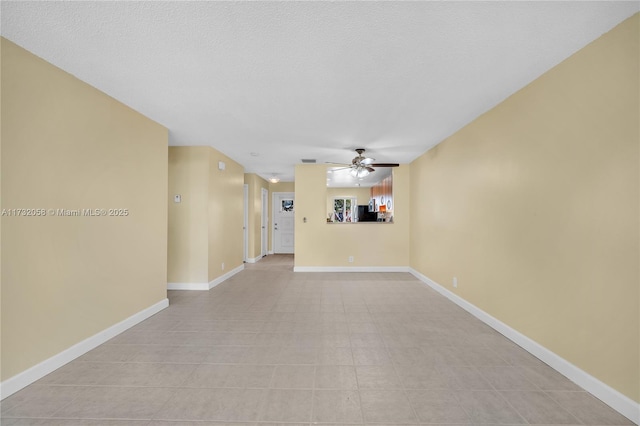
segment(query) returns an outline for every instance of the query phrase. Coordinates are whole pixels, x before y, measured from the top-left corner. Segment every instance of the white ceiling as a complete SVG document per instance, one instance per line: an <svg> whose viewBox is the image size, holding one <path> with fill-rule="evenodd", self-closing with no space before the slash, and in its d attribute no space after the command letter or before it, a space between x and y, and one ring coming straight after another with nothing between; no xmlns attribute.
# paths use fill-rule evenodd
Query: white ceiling
<svg viewBox="0 0 640 426"><path fill-rule="evenodd" d="M211 145L245 166L245 170L267 178L276 173L284 181L294 180L294 166L304 158L347 163L356 155L352 149L362 147L379 162L409 162L640 9L636 2L212 2L0 2L1 35L157 121L170 129L170 145Z"/></svg>

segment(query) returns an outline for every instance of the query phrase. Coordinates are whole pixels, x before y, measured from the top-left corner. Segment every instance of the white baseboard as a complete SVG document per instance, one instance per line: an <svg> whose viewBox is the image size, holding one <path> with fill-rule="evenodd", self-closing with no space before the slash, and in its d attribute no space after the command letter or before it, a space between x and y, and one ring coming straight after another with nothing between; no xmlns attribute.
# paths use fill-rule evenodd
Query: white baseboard
<svg viewBox="0 0 640 426"><path fill-rule="evenodd" d="M640 424L640 404L629 398L543 346L497 319L482 310L414 269L409 267L409 271L421 281L497 331L575 383L636 424Z"/></svg>
<svg viewBox="0 0 640 426"><path fill-rule="evenodd" d="M244 264L241 264L241 265L235 268L215 279L208 283L208 289L210 289L216 286L240 272L244 269Z"/></svg>
<svg viewBox="0 0 640 426"><path fill-rule="evenodd" d="M208 283L167 283L167 290L186 290L207 291L228 279L234 275L238 273L244 269L244 264L243 264L224 274ZM248 260L247 263L255 263Z"/></svg>
<svg viewBox="0 0 640 426"><path fill-rule="evenodd" d="M0 383L0 399L4 399L59 368L139 323L169 306L169 299L164 299L159 302L94 335L45 360L38 364Z"/></svg>
<svg viewBox="0 0 640 426"><path fill-rule="evenodd" d="M270 250L266 253L269 255L273 255L274 253L274 251L272 250Z"/></svg>
<svg viewBox="0 0 640 426"><path fill-rule="evenodd" d="M262 259L262 256L257 256L259 257L251 258L247 258L246 263L255 263Z"/></svg>
<svg viewBox="0 0 640 426"><path fill-rule="evenodd" d="M208 291L210 288L208 283L167 283L167 290L197 290Z"/></svg>
<svg viewBox="0 0 640 426"><path fill-rule="evenodd" d="M297 266L294 268L294 272L410 272L409 267L403 266L360 266L362 267L355 266L351 267L329 266L325 267Z"/></svg>

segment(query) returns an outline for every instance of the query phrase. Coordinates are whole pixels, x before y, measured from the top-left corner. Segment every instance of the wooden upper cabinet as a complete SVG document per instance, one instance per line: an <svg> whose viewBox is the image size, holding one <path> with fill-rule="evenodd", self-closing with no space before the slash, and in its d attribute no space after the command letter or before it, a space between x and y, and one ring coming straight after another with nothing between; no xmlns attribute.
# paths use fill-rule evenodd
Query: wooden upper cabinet
<svg viewBox="0 0 640 426"><path fill-rule="evenodd" d="M376 200L376 209L382 204L381 201L384 201L385 206L388 201L393 199L393 175L390 175L372 187L370 193L372 198Z"/></svg>

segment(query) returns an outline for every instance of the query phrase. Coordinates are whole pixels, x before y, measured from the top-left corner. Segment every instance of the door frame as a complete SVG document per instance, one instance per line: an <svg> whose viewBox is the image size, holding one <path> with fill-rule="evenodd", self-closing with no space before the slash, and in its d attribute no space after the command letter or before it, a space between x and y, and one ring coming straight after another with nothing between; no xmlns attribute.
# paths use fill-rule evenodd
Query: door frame
<svg viewBox="0 0 640 426"><path fill-rule="evenodd" d="M264 188L261 188L261 202L262 206L261 213L261 252L260 256L263 257L267 255L268 251L268 235L269 223L268 200L268 189Z"/></svg>
<svg viewBox="0 0 640 426"><path fill-rule="evenodd" d="M248 260L249 236L249 222L248 224L249 215L248 211L249 205L249 185L244 183L243 190L243 237L243 261L245 264Z"/></svg>

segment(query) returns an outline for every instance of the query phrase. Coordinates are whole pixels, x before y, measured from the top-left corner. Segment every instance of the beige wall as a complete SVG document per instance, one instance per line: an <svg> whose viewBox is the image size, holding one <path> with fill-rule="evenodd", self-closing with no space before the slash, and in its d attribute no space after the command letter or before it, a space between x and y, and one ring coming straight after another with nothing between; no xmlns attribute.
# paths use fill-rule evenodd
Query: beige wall
<svg viewBox="0 0 640 426"><path fill-rule="evenodd" d="M411 164L411 266L442 285L635 401L639 401L639 184L639 15L634 16L533 82L431 150ZM453 276L458 278L459 288L451 287Z"/></svg>
<svg viewBox="0 0 640 426"><path fill-rule="evenodd" d="M167 213L166 208L167 178L167 129L3 38L1 55L2 117L2 208L83 209L129 209L129 216L121 217L13 217L2 216L2 380L12 377L93 335L166 298Z"/></svg>
<svg viewBox="0 0 640 426"><path fill-rule="evenodd" d="M168 178L169 182L168 213L168 282L175 283L208 283L208 204L209 147L169 147L169 156ZM181 203L174 203L174 195L181 195Z"/></svg>
<svg viewBox="0 0 640 426"><path fill-rule="evenodd" d="M244 167L215 149L208 148L210 165L209 186L209 282L233 269L243 265L243 199ZM220 170L218 166L220 161L225 162L225 170Z"/></svg>
<svg viewBox="0 0 640 426"><path fill-rule="evenodd" d="M0 373L2 370L2 329L1 325L2 311L2 261L1 263L2 255L2 231L1 233L2 225L2 221L0 218ZM1 182L2 180L2 163L1 156L2 150L2 104L3 102L0 101L0 208L2 207L2 202L1 204L2 196ZM2 99L2 65L1 67L2 59L2 47L4 44L0 38L0 100ZM0 381L3 379L0 377ZM2 396L0 394L0 399Z"/></svg>
<svg viewBox="0 0 640 426"><path fill-rule="evenodd" d="M394 223L388 224L375 223L327 224L327 202L326 165L297 165L295 190L296 204L295 224L296 228L295 243L295 267L351 266L355 267L372 266L409 266L409 204L410 168L408 164L393 169L394 179ZM347 262L349 255L354 257L354 263ZM362 234L366 234L366 244L362 242ZM305 216L308 223L302 222Z"/></svg>
<svg viewBox="0 0 640 426"><path fill-rule="evenodd" d="M244 178L243 167L215 149L208 147L193 146L191 147L169 147L169 160L168 225L169 231L168 254L168 282L173 283L207 283L243 264L243 186ZM174 197L178 193L182 198L182 203L174 203ZM219 161L225 162L225 170L219 170Z"/></svg>
<svg viewBox="0 0 640 426"><path fill-rule="evenodd" d="M283 182L273 183L269 182L269 189L270 193L277 192L294 192L295 190L295 183L293 182Z"/></svg>

